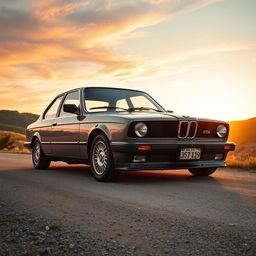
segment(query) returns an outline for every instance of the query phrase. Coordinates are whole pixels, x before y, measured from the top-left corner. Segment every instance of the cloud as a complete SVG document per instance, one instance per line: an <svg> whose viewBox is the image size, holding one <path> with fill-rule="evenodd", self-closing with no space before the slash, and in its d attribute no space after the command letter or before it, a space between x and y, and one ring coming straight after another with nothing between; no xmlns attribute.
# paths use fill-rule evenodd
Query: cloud
<svg viewBox="0 0 256 256"><path fill-rule="evenodd" d="M140 63L137 68L130 67L126 67L125 72L124 69L120 71L113 72L114 77L119 80L127 80L127 79L132 81L146 79L151 79L166 76L179 74L196 66L203 60L205 63L209 62L219 54L228 54L234 52L244 51L249 50L255 48L256 44L242 43L229 43L227 44L220 44L203 48L194 49L189 51L183 52L176 52L169 56L160 59L146 60Z"/></svg>
<svg viewBox="0 0 256 256"><path fill-rule="evenodd" d="M40 19L42 19L48 21L54 20L61 16L65 16L69 15L75 11L77 9L83 6L88 6L89 4L89 2L75 2L73 3L68 3L66 4L53 7L50 7L42 10L38 10L36 13L36 15L40 17Z"/></svg>
<svg viewBox="0 0 256 256"><path fill-rule="evenodd" d="M124 1L110 0L18 0L2 0L0 4L0 79L5 82L1 86L1 103L6 106L11 99L7 92L15 87L15 99L13 103L22 108L22 102L28 104L34 101L38 101L43 98L33 96L34 86L48 86L48 80L53 81L56 86L64 86L63 83L70 84L66 81L107 79L122 80L126 79L135 80L157 77L166 74L181 72L180 68L172 69L162 68L167 62L169 66L172 61L184 58L184 56L172 56L164 60L146 60L139 56L132 56L119 53L114 49L119 40L126 40L135 35L144 35L143 28L155 25L182 13L189 12L215 2L218 0L131 0ZM41 92L49 96L49 87L48 87ZM23 91L29 93L30 95L24 94ZM60 90L56 88L52 91Z"/></svg>
<svg viewBox="0 0 256 256"><path fill-rule="evenodd" d="M1 83L0 89L1 101L1 108L8 109L14 109L14 110L18 109L21 111L29 111L34 113L38 113L42 111L42 109L47 105L47 101L49 104L49 99L48 99L41 95L47 95L48 91L50 92L52 90L49 88L44 88L40 89L37 87L32 87L28 85L19 84L10 82L3 82L5 83Z"/></svg>
<svg viewBox="0 0 256 256"><path fill-rule="evenodd" d="M181 12L189 11L217 1L215 0L189 0L179 1L173 0L169 1L163 0L120 1L86 0L69 1L65 0L43 0L31 1L33 0L10 1L4 0L0 5L0 44L1 66L6 69L19 71L22 64L25 69L37 70L39 75L45 79L55 77L62 72L62 67L67 63L82 63L85 68L88 63L93 63L102 67L102 70L96 69L97 75L113 72L113 77L117 77L116 72L125 70L138 67L140 63L136 58L120 55L108 49L124 36L131 34L138 29L160 23L169 17L174 16Z"/></svg>

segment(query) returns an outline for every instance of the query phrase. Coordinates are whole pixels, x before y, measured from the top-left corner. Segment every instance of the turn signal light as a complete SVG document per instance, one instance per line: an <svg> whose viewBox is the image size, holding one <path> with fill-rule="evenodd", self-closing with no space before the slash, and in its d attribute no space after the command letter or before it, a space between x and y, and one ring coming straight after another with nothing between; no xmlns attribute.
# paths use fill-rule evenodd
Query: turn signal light
<svg viewBox="0 0 256 256"><path fill-rule="evenodd" d="M151 145L139 145L137 149L141 151L148 151L152 149Z"/></svg>
<svg viewBox="0 0 256 256"><path fill-rule="evenodd" d="M224 149L227 150L228 150L232 149L232 145L224 145Z"/></svg>

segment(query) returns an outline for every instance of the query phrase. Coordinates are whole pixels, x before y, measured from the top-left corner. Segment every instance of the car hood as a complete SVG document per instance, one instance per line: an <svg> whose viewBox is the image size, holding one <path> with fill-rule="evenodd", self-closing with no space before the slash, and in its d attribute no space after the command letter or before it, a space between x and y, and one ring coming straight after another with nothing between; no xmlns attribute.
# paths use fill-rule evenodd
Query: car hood
<svg viewBox="0 0 256 256"><path fill-rule="evenodd" d="M129 119L136 121L141 121L145 120L149 121L166 120L186 120L205 121L221 121L219 120L215 120L207 118L201 117L195 117L187 115L183 115L175 113L157 112L147 112L144 111L140 112L128 112L130 113L124 112L120 112L117 114L112 114L113 116L126 118Z"/></svg>

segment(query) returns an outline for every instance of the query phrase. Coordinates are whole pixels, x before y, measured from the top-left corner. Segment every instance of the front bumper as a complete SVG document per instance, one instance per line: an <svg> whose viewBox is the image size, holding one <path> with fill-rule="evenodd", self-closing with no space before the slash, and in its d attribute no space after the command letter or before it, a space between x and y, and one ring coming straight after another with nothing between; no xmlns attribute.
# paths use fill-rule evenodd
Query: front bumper
<svg viewBox="0 0 256 256"><path fill-rule="evenodd" d="M225 160L228 152L235 149L235 144L228 142L182 142L173 142L149 143L127 142L111 142L111 148L113 153L115 164L115 168L121 170L153 170L176 169L201 168L218 167L226 167ZM181 148L201 148L201 158L197 160L179 160ZM134 162L133 159L135 155L142 155L146 157L146 162ZM151 146L151 150L143 151L138 150L138 146L145 145ZM221 154L223 155L222 159L215 160L216 154Z"/></svg>

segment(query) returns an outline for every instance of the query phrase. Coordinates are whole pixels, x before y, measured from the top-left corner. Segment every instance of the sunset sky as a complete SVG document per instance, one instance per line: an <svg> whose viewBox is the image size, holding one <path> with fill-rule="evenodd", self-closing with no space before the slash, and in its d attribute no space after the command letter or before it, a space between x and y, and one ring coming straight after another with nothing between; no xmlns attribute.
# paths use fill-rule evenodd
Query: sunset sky
<svg viewBox="0 0 256 256"><path fill-rule="evenodd" d="M147 92L166 108L180 113L226 120L246 119L256 115L256 0L111 0L0 0L0 109L13 109L23 112L40 113L58 93L77 87L92 86L106 86L137 89Z"/></svg>

